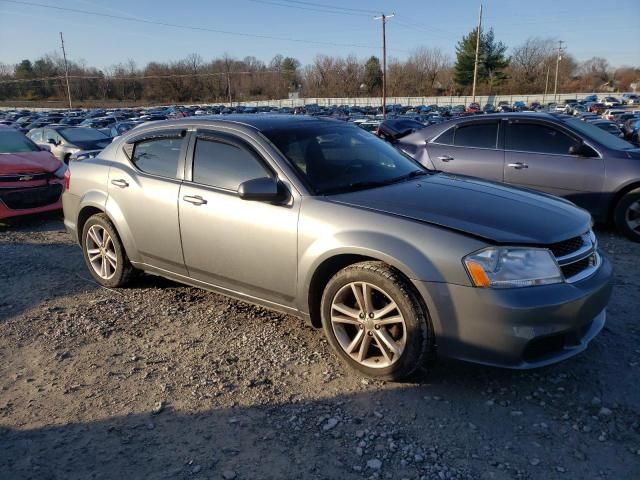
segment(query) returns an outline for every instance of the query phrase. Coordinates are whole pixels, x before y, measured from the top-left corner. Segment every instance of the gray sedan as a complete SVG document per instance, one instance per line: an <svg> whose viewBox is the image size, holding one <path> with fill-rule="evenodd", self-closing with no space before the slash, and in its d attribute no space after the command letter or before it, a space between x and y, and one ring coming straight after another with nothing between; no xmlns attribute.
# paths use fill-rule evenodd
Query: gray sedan
<svg viewBox="0 0 640 480"><path fill-rule="evenodd" d="M596 221L603 223L613 222L619 230L633 240L640 241L640 149L629 143L589 123L570 117L541 113L514 113L467 117L427 128L403 138L396 144L399 148L429 168L451 173L468 175L536 190L567 198L591 213Z"/></svg>
<svg viewBox="0 0 640 480"><path fill-rule="evenodd" d="M604 326L611 285L611 266L598 249L588 213L563 200L472 179L430 172L383 141L352 125L310 117L244 115L240 116L187 118L142 126L113 141L98 157L72 162L63 201L66 228L81 245L88 270L101 286L121 287L141 270L302 317L323 331L340 358L366 375L389 379L405 378L434 354L514 368L530 368L556 362L582 351Z"/></svg>

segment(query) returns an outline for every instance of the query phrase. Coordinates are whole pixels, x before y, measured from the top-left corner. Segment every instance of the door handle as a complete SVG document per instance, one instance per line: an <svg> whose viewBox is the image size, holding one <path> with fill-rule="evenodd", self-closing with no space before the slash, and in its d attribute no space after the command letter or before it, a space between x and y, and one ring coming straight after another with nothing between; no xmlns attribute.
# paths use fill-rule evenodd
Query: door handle
<svg viewBox="0 0 640 480"><path fill-rule="evenodd" d="M454 158L450 156L446 155L442 156L439 156L438 159L444 162L449 162L453 160L454 160Z"/></svg>
<svg viewBox="0 0 640 480"><path fill-rule="evenodd" d="M126 180L122 179L113 179L115 180L111 180L111 184L120 188L125 188L129 186L128 182Z"/></svg>
<svg viewBox="0 0 640 480"><path fill-rule="evenodd" d="M524 169L528 168L528 165L525 163L520 162L516 162L514 163L510 163L506 166L513 168L518 169Z"/></svg>
<svg viewBox="0 0 640 480"><path fill-rule="evenodd" d="M206 200L200 196L190 196L188 195L183 197L183 201L196 205L200 205L207 204L207 200Z"/></svg>

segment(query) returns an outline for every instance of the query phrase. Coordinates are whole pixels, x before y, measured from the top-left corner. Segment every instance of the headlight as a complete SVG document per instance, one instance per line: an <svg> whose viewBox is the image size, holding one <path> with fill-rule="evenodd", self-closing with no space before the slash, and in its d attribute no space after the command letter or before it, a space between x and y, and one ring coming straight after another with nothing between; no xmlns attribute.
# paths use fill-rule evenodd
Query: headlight
<svg viewBox="0 0 640 480"><path fill-rule="evenodd" d="M464 263L475 287L509 288L533 286L561 283L564 279L559 267L549 250L543 249L512 247L493 247L471 254L464 258Z"/></svg>

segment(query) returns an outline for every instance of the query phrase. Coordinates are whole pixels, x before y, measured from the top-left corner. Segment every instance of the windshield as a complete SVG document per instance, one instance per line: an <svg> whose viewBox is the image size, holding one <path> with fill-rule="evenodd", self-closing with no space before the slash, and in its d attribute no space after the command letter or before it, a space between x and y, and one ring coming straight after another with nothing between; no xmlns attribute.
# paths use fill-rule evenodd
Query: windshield
<svg viewBox="0 0 640 480"><path fill-rule="evenodd" d="M604 130L586 122L572 118L568 118L563 121L573 129L585 136L596 141L607 148L615 150L625 150L635 148L632 144Z"/></svg>
<svg viewBox="0 0 640 480"><path fill-rule="evenodd" d="M0 131L0 153L17 153L39 151L39 147L24 135L16 131Z"/></svg>
<svg viewBox="0 0 640 480"><path fill-rule="evenodd" d="M97 130L90 128L63 128L57 130L59 134L69 142L80 142L95 141L106 140L108 137L101 132Z"/></svg>
<svg viewBox="0 0 640 480"><path fill-rule="evenodd" d="M305 125L291 128L268 130L263 133L283 154L306 180L317 194L339 193L385 185L427 173L424 167L410 159L382 140L356 127L347 125L334 125L312 126Z"/></svg>

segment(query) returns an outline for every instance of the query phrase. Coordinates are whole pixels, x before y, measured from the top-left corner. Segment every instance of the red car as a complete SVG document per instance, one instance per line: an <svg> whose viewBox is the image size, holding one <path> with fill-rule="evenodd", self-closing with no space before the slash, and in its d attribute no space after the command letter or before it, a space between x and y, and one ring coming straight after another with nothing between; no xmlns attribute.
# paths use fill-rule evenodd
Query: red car
<svg viewBox="0 0 640 480"><path fill-rule="evenodd" d="M11 217L58 210L62 209L61 196L65 184L69 179L67 167L48 151L43 150L21 133L11 128L0 126L0 220Z"/></svg>
<svg viewBox="0 0 640 480"><path fill-rule="evenodd" d="M470 113L477 113L481 111L481 108L479 104L477 103L472 103L467 107L466 111Z"/></svg>
<svg viewBox="0 0 640 480"><path fill-rule="evenodd" d="M601 114L608 108L602 103L592 103L589 107L588 111L594 113Z"/></svg>

